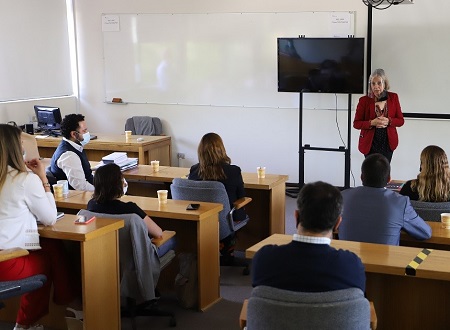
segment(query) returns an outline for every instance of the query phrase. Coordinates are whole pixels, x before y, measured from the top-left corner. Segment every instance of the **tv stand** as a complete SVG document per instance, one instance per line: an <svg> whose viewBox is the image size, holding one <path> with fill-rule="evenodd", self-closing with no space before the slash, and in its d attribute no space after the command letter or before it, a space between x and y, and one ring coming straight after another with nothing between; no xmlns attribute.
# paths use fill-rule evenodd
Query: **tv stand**
<svg viewBox="0 0 450 330"><path fill-rule="evenodd" d="M347 142L346 146L341 146L337 148L318 147L314 147L307 144L303 145L302 133L303 119L303 95L302 91L299 95L299 165L299 180L297 184L290 184L286 190L286 194L290 197L296 198L300 189L305 185L304 176L304 155L306 150L316 151L339 152L343 152L345 157L344 172L344 187L337 187L342 190L350 187L350 164L351 156L350 158L351 140L351 94L348 94L347 130Z"/></svg>

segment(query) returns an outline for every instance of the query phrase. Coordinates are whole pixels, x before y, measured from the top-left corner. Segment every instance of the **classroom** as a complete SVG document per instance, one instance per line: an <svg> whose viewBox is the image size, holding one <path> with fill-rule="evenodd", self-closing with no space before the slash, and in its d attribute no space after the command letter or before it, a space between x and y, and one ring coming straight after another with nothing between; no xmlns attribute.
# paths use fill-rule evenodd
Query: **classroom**
<svg viewBox="0 0 450 330"><path fill-rule="evenodd" d="M62 92L56 97L46 96L51 85L43 75L41 97L27 97L26 90L18 100L0 92L0 123L13 121L20 125L28 123L34 114L33 105L38 104L59 107L63 115L79 112L85 116L91 134L123 134L126 119L133 116L151 116L161 118L164 134L171 137L171 166L189 167L197 162L197 148L199 140L205 133L216 132L222 137L233 164L239 164L243 172L256 172L257 166L265 166L267 173L286 175L288 183L299 183L299 133L304 144L320 147L338 148L347 142L347 94L304 95L303 124L299 129L299 105L297 95L275 95L266 99L251 87L267 84L275 92L277 87L276 66L276 37L321 37L333 32L328 18L315 20L311 13L350 13L351 28L355 37L364 38L367 46L369 25L371 32L371 63L365 65L372 69L383 68L390 80L392 92L398 93L403 112L410 114L402 127L398 128L399 144L391 163L391 175L393 179L406 180L416 177L420 166L419 154L425 146L435 144L450 153L450 141L444 138L448 133L450 114L446 103L450 69L446 62L450 47L448 12L450 8L449 1L435 0L432 4L423 0L407 1L384 10L372 10L369 21L369 11L363 0L326 0L304 1L282 0L276 1L260 0L219 2L202 0L190 1L175 0L162 2L110 0L66 0L65 5L56 0L44 0L38 5L46 10L45 15L23 2L0 0L3 9L0 15L0 38L16 44L21 60L31 62L34 57L46 57L45 52L37 53L27 47L34 37L30 34L14 38L15 29L5 28L18 13L23 13L25 19L16 20L28 30L45 25L44 21L56 15L67 15L68 37L52 34L54 38L67 38L72 59L67 53L62 53L65 70L61 72L61 82L69 84L69 93ZM174 94L153 99L140 97L144 92L137 91L137 98L119 93L111 82L121 81L120 74L140 76L134 59L120 48L123 41L134 41L132 32L124 39L115 36L116 31L104 21L108 18L121 25L118 30L133 27L133 16L162 19L160 35L180 41L175 35L181 25L162 25L164 17L173 16L198 19L205 25L197 27L208 30L208 19L215 15L228 23L237 23L245 36L247 27L228 15L247 15L264 26L248 26L249 31L266 31L267 27L279 27L274 21L259 18L265 16L272 18L277 14L288 15L294 22L296 15L312 19L305 30L299 31L282 25L279 31L294 35L278 35L278 31L272 32L273 42L272 49L259 49L258 42L247 42L252 51L263 53L267 56L242 74L258 73L257 77L239 77L239 82L248 87L248 95L234 96L227 89L226 83L231 83L233 78L212 78L224 92L208 91L220 101L190 97L179 101ZM304 161L304 182L321 180L337 186L344 186L344 158L342 153L306 151ZM351 128L350 142L351 170L350 187L361 186L361 164L365 157L358 150L359 131ZM0 86L20 86L22 78L0 64ZM240 68L242 49L229 47L231 59L225 63ZM233 46L235 29L221 31L216 37ZM351 98L351 116L353 119L358 99L364 94L353 94ZM183 70L194 76L200 66L187 63ZM110 56L124 53L123 66L129 70L123 73L117 65L121 61ZM158 48L158 59L177 57ZM123 98L124 104L111 103L113 97ZM189 53L189 41L180 47ZM218 50L202 45L212 53ZM365 90L369 78L365 74ZM197 91L191 86L187 93ZM206 65L221 65L212 61ZM110 59L118 61L111 66Z"/></svg>

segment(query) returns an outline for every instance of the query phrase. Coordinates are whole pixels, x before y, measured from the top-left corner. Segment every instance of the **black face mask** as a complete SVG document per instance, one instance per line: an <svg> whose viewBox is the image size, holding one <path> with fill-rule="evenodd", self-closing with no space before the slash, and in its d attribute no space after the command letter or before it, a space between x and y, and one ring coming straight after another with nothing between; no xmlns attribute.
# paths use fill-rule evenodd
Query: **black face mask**
<svg viewBox="0 0 450 330"><path fill-rule="evenodd" d="M387 99L387 92L385 89L380 95L380 96L377 100L377 102L386 101Z"/></svg>

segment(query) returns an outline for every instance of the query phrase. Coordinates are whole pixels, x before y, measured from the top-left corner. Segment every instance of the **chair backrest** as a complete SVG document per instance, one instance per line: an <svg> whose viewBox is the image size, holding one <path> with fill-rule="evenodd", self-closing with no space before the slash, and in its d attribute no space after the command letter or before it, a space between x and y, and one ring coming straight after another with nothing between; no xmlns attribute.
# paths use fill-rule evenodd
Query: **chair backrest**
<svg viewBox="0 0 450 330"><path fill-rule="evenodd" d="M152 135L154 136L162 134L162 125L160 120L158 117L142 116L134 116L127 119L125 125L125 130L133 131L132 132L133 135Z"/></svg>
<svg viewBox="0 0 450 330"><path fill-rule="evenodd" d="M21 138L23 142L23 148L25 152L25 160L28 161L34 159L39 159L40 157L37 144L36 138L32 135L22 132L21 134Z"/></svg>
<svg viewBox="0 0 450 330"><path fill-rule="evenodd" d="M281 329L285 330L296 329L319 329L323 330L332 329L336 329L357 330L370 328L370 305L368 300L364 297L364 293L358 288L352 288L341 290L322 292L298 292L285 290L264 286L258 286L253 289L248 303L247 318L247 330L264 330Z"/></svg>
<svg viewBox="0 0 450 330"><path fill-rule="evenodd" d="M228 218L228 215L230 211L230 205L227 193L225 187L221 182L213 181L198 181L179 178L174 178L170 187L172 199L179 200L188 200L193 201L219 203L223 204L223 209L219 214L219 239L222 239L230 235L233 231Z"/></svg>
<svg viewBox="0 0 450 330"><path fill-rule="evenodd" d="M421 218L427 221L433 221L440 222L441 218L440 213L450 213L450 202L427 202L411 200L412 205L415 210Z"/></svg>
<svg viewBox="0 0 450 330"><path fill-rule="evenodd" d="M156 248L152 243L148 234L148 230L145 224L139 216L135 214L124 214L114 215L101 213L97 213L85 210L80 210L77 214L89 217L96 216L96 217L124 219L125 226L119 230L120 278L120 284L121 296L131 298L138 301L142 300L146 301L155 299L155 289L160 273L160 261L158 257Z"/></svg>

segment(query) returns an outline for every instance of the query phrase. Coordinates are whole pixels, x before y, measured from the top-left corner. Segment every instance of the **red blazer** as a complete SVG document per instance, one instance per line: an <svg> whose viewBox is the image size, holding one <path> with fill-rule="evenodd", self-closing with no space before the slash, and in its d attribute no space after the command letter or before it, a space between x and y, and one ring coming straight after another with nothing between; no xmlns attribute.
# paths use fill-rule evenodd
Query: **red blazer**
<svg viewBox="0 0 450 330"><path fill-rule="evenodd" d="M370 127L370 121L376 118L374 99L367 96L364 96L359 99L353 123L353 128L361 130L360 134L358 147L359 151L365 155L367 155L370 151L375 131L375 127ZM387 128L388 141L391 150L394 151L398 145L398 136L396 127L400 127L404 124L404 120L397 93L388 92L387 106L388 108L388 116L390 120L390 124Z"/></svg>

